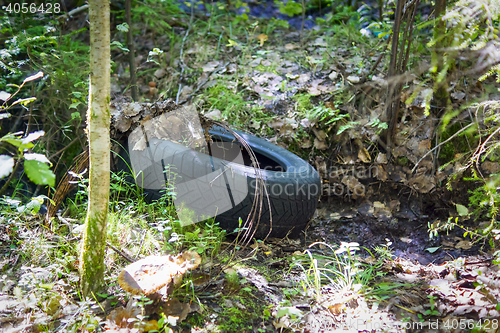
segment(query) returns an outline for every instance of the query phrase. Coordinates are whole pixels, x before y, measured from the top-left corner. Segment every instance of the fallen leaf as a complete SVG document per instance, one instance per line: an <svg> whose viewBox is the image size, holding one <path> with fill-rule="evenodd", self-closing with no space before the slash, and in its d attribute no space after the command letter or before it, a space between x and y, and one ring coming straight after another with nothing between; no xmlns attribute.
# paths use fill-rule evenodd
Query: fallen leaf
<svg viewBox="0 0 500 333"><path fill-rule="evenodd" d="M300 147L306 149L306 148L310 148L312 145L311 141L309 139L305 139L307 140L303 140L300 144Z"/></svg>
<svg viewBox="0 0 500 333"><path fill-rule="evenodd" d="M465 240L463 240L459 242L455 245L455 248L460 249L462 249L467 250L471 248L473 244L469 241Z"/></svg>
<svg viewBox="0 0 500 333"><path fill-rule="evenodd" d="M327 149L328 147L325 142L326 141L321 141L316 138L314 140L314 146L316 149L323 150Z"/></svg>
<svg viewBox="0 0 500 333"><path fill-rule="evenodd" d="M307 89L307 91L308 93L313 96L317 96L321 94L322 92L323 91L319 90L317 86L312 86Z"/></svg>
<svg viewBox="0 0 500 333"><path fill-rule="evenodd" d="M375 163L380 164L386 164L388 163L387 159L387 155L384 153L379 152L377 155L377 157L375 161Z"/></svg>
<svg viewBox="0 0 500 333"><path fill-rule="evenodd" d="M342 308L344 304L342 303L338 303L333 305L328 306L328 309L332 314L337 315L341 313L342 313Z"/></svg>
<svg viewBox="0 0 500 333"><path fill-rule="evenodd" d="M358 151L358 158L364 163L369 163L371 162L371 158L369 154L369 153L366 148L361 146Z"/></svg>
<svg viewBox="0 0 500 333"><path fill-rule="evenodd" d="M213 61L209 62L202 67L203 72L211 72L215 70L219 64L219 61Z"/></svg>
<svg viewBox="0 0 500 333"><path fill-rule="evenodd" d="M430 253L434 253L438 250L439 250L440 247L432 247L424 249Z"/></svg>
<svg viewBox="0 0 500 333"><path fill-rule="evenodd" d="M156 313L159 315L163 314L168 317L172 317L171 320L175 322L174 326L179 322L184 321L191 310L189 303L182 303L175 298L174 298L167 301L156 309Z"/></svg>
<svg viewBox="0 0 500 333"><path fill-rule="evenodd" d="M279 119L275 119L268 123L269 124L267 125L276 130L281 128L285 123L283 120L278 118Z"/></svg>
<svg viewBox="0 0 500 333"><path fill-rule="evenodd" d="M259 64L260 66L260 64L262 60L263 59L259 57L255 59L248 64L252 67L257 67Z"/></svg>
<svg viewBox="0 0 500 333"><path fill-rule="evenodd" d="M261 65L267 67L271 66L272 63L268 60L265 60L261 62Z"/></svg>
<svg viewBox="0 0 500 333"><path fill-rule="evenodd" d="M302 84L307 82L310 78L310 74L306 73L304 74L300 74L298 79L298 83Z"/></svg>
<svg viewBox="0 0 500 333"><path fill-rule="evenodd" d="M313 45L317 46L321 46L325 47L328 46L328 45L325 40L321 37L318 37L313 43Z"/></svg>
<svg viewBox="0 0 500 333"><path fill-rule="evenodd" d="M327 137L327 135L325 131L316 129L317 128L312 128L313 132L318 140L322 141L326 139Z"/></svg>
<svg viewBox="0 0 500 333"><path fill-rule="evenodd" d="M309 118L305 118L300 121L301 126L306 127L306 128L310 127L314 125L315 124L308 119Z"/></svg>
<svg viewBox="0 0 500 333"><path fill-rule="evenodd" d="M435 186L435 177L428 175L423 174L417 176L410 179L409 183L412 188L416 190L420 193L427 193L431 191Z"/></svg>
<svg viewBox="0 0 500 333"><path fill-rule="evenodd" d="M208 113L204 115L206 116L206 117L213 120L221 120L222 118L222 114L220 110L216 109L213 110Z"/></svg>
<svg viewBox="0 0 500 333"><path fill-rule="evenodd" d="M481 168L485 170L488 174L495 174L499 172L500 170L500 165L498 162L486 161L482 163L481 164Z"/></svg>
<svg viewBox="0 0 500 333"><path fill-rule="evenodd" d="M454 99L459 100L463 100L465 98L466 94L464 92L458 91L459 92L454 92L449 95Z"/></svg>
<svg viewBox="0 0 500 333"><path fill-rule="evenodd" d="M467 207L464 206L459 204L456 204L457 211L460 216L465 216L469 215L469 211L468 211Z"/></svg>
<svg viewBox="0 0 500 333"><path fill-rule="evenodd" d="M353 75L351 75L347 77L347 80L352 83L359 83L360 81L360 77Z"/></svg>
<svg viewBox="0 0 500 333"><path fill-rule="evenodd" d="M159 79L165 76L167 72L166 71L164 68L161 68L159 69L154 72L154 76Z"/></svg>

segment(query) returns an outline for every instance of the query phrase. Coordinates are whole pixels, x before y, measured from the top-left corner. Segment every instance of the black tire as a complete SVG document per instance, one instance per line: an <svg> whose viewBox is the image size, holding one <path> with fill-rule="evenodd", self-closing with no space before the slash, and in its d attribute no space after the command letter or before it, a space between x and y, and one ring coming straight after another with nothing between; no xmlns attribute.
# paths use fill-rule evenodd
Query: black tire
<svg viewBox="0 0 500 333"><path fill-rule="evenodd" d="M133 160L139 160L134 168L136 175L140 174L143 177L136 177L136 183L144 189L150 199L156 200L161 198L164 190L160 189L158 184L171 180L162 171L166 165L176 165L176 190L183 195L175 199L180 202L185 199L192 203L198 196L203 207L192 208L198 212L206 212L210 210L209 216L214 216L221 227L231 233L238 227L240 218L244 222L251 210L255 194L256 174L255 169L250 166L249 157L245 155L238 163L234 163L234 153L241 151L240 146L235 144L237 150L227 148L229 143L233 146L234 136L220 127L215 127L210 131L214 144L210 145L212 156L192 150L172 141L155 139L149 140L148 153L141 152L139 156L131 156ZM252 135L236 131L250 146L259 160L260 172L266 186L272 213L272 230L270 221L269 206L265 196L263 200L262 213L255 234L256 238L271 237L298 236L308 223L316 208L321 188L320 177L314 168L296 155L276 145ZM223 196L230 205L223 209L211 208L219 205ZM207 176L208 172L221 170L217 176ZM221 141L224 150L219 149ZM129 153L136 154L125 147ZM217 185L213 180L217 178Z"/></svg>

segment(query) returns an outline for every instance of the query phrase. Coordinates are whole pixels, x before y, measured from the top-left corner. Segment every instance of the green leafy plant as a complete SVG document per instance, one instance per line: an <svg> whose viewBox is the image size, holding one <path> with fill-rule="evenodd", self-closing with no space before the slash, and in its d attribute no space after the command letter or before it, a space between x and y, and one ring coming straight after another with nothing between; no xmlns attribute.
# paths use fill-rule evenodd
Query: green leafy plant
<svg viewBox="0 0 500 333"><path fill-rule="evenodd" d="M427 295L427 296L429 299L430 305L430 309L426 310L424 313L425 315L430 316L436 316L440 315L440 313L436 308L437 306L436 301L437 297L432 295Z"/></svg>
<svg viewBox="0 0 500 333"><path fill-rule="evenodd" d="M9 133L0 138L0 143L9 144L16 149L10 154L0 154L0 179L13 174L21 162L24 162L24 170L29 179L36 184L54 186L55 184L55 174L49 169L51 164L45 155L36 153L28 153L27 151L35 146L32 142L44 135L44 131L35 131L23 137L22 132L13 133ZM12 104L7 103L14 98L21 90L26 83L42 77L44 73L40 72L25 79L16 92L12 95L2 91L4 103L0 107L0 118L7 118L11 115L7 111L18 103L24 107L33 102L37 98L33 97L22 99L16 99ZM5 191L12 177L10 177L0 191L1 194Z"/></svg>
<svg viewBox="0 0 500 333"><path fill-rule="evenodd" d="M280 12L291 17L302 13L303 9L301 4L296 2L292 0L288 0L285 4L284 1L274 1L274 2L278 7Z"/></svg>

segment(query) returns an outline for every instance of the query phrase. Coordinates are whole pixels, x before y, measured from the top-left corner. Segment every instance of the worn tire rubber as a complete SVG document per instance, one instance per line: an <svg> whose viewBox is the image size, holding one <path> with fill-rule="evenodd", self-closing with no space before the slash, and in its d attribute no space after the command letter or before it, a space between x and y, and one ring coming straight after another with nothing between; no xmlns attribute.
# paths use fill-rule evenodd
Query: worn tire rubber
<svg viewBox="0 0 500 333"><path fill-rule="evenodd" d="M255 234L255 238L274 237L296 237L307 225L315 211L320 193L321 185L319 175L315 169L305 161L285 149L252 135L236 131L248 144L259 158L279 165L283 171L266 170L261 168L261 175L265 183L269 197L272 215L272 229L270 225L269 205L265 197L263 201L262 212ZM255 194L256 174L253 167L231 163L231 173L247 178L248 190L244 193L232 193L235 197L239 195L239 202L230 209L218 214L215 219L228 233L232 233L239 225L239 219L246 221L248 214L250 213ZM176 173L184 179L200 179L206 171L208 164L227 165L224 160L193 151L189 153L181 153L182 157L173 157L172 161L177 165ZM220 188L215 190L213 186L208 186L206 181L193 191L197 195L201 195L213 199L214 204L220 196ZM234 136L220 127L215 127L209 132L214 140L225 142L234 142ZM148 185L141 184L149 199L157 200L162 197L162 190L154 189L148 189ZM162 149L181 149L178 144L163 140L160 145Z"/></svg>

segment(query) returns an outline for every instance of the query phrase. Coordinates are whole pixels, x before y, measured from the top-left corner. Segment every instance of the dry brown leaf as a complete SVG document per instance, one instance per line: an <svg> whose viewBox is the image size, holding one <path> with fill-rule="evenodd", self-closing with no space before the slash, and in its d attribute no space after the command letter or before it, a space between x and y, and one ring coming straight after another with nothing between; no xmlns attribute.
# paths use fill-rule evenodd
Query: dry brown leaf
<svg viewBox="0 0 500 333"><path fill-rule="evenodd" d="M333 305L328 306L328 309L332 314L337 315L341 313L342 313L342 309L344 304L342 303L338 303Z"/></svg>
<svg viewBox="0 0 500 333"><path fill-rule="evenodd" d="M300 74L298 80L297 78L297 82L300 84L303 84L307 82L310 78L310 74L306 73L304 74Z"/></svg>
<svg viewBox="0 0 500 333"><path fill-rule="evenodd" d="M301 148L310 148L312 145L311 141L309 140L311 139L306 139L304 140L299 144Z"/></svg>
<svg viewBox="0 0 500 333"><path fill-rule="evenodd" d="M318 140L316 137L314 140L314 146L315 148L320 150L324 150L328 148L328 145L324 142L326 141Z"/></svg>
<svg viewBox="0 0 500 333"><path fill-rule="evenodd" d="M313 96L317 96L321 94L322 93L321 90L319 90L317 86L310 86L312 87L308 87L307 90L308 93Z"/></svg>
<svg viewBox="0 0 500 333"><path fill-rule="evenodd" d="M285 123L283 119L278 119L280 118L276 119L275 119L268 123L268 126L276 130L280 129Z"/></svg>
<svg viewBox="0 0 500 333"><path fill-rule="evenodd" d="M271 66L272 62L271 64L271 61L270 61L266 59L267 60L262 61L261 64L262 66L267 67Z"/></svg>
<svg viewBox="0 0 500 333"><path fill-rule="evenodd" d="M208 118L214 120L220 120L222 119L222 115L221 111L217 109L213 109L213 110L206 114L204 115Z"/></svg>
<svg viewBox="0 0 500 333"><path fill-rule="evenodd" d="M365 147L361 146L358 151L358 158L364 163L369 163L371 162L371 158L369 154L369 153Z"/></svg>
<svg viewBox="0 0 500 333"><path fill-rule="evenodd" d="M327 43L322 37L318 37L313 43L313 45L317 46L321 46L326 47L327 45Z"/></svg>
<svg viewBox="0 0 500 333"><path fill-rule="evenodd" d="M109 330L118 331L126 333L128 332L132 332L131 329L137 330L136 324L138 324L136 320L129 320L134 319L139 315L143 314L142 308L137 305L137 302L130 299L126 307L127 308L121 307L112 310L106 319L105 330Z"/></svg>
<svg viewBox="0 0 500 333"><path fill-rule="evenodd" d="M259 65L260 65L260 64L262 60L263 59L259 57L255 59L248 64L252 67L255 67Z"/></svg>
<svg viewBox="0 0 500 333"><path fill-rule="evenodd" d="M181 322L186 319L187 315L190 313L191 309L189 303L182 303L178 300L174 298L169 300L156 309L156 313L159 315L163 314L168 317L175 317L171 318L177 322Z"/></svg>
<svg viewBox="0 0 500 333"><path fill-rule="evenodd" d="M154 76L158 79L160 79L164 77L167 73L165 69L164 68L160 68L158 69L154 72Z"/></svg>
<svg viewBox="0 0 500 333"><path fill-rule="evenodd" d="M347 80L352 83L358 83L360 82L360 78L359 76L351 75L347 77Z"/></svg>
<svg viewBox="0 0 500 333"><path fill-rule="evenodd" d="M316 129L317 128L312 128L313 132L318 140L322 141L326 139L327 137L327 135L325 131Z"/></svg>
<svg viewBox="0 0 500 333"><path fill-rule="evenodd" d="M383 165L377 165L376 172L376 173L375 177L381 181L385 181L389 178L388 177L387 173Z"/></svg>
<svg viewBox="0 0 500 333"><path fill-rule="evenodd" d="M202 67L203 72L211 72L215 70L219 64L219 61L213 61L209 62Z"/></svg>
<svg viewBox="0 0 500 333"><path fill-rule="evenodd" d="M300 125L303 127L307 127L306 128L310 127L314 125L314 122L312 122L307 118L305 118L300 121Z"/></svg>
<svg viewBox="0 0 500 333"><path fill-rule="evenodd" d="M488 174L495 174L499 172L500 170L500 165L498 162L486 161L482 163L481 164L481 168L485 170Z"/></svg>
<svg viewBox="0 0 500 333"><path fill-rule="evenodd" d="M421 193L427 193L431 191L435 186L435 177L428 175L426 175L422 174L417 176L410 179L409 183L412 188Z"/></svg>
<svg viewBox="0 0 500 333"><path fill-rule="evenodd" d="M467 250L470 249L473 245L470 241L464 240L462 240L456 244L454 248L461 249Z"/></svg>

